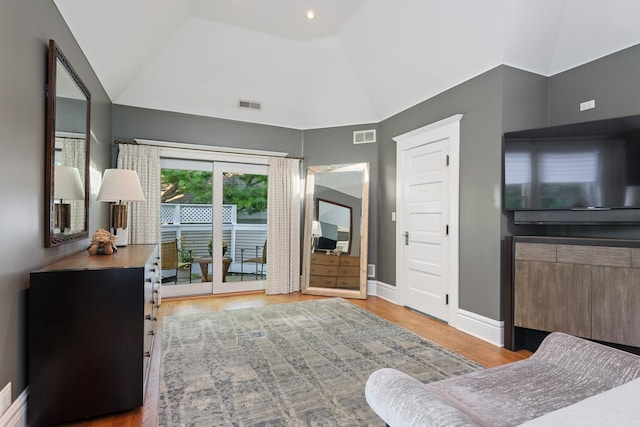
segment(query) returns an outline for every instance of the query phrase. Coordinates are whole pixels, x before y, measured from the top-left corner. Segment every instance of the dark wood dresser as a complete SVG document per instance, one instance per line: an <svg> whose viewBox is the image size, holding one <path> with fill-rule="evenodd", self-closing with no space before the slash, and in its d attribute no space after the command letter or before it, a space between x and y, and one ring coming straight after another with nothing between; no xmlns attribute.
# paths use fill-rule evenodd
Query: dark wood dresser
<svg viewBox="0 0 640 427"><path fill-rule="evenodd" d="M136 408L143 404L146 381L156 325L159 291L159 262L157 245L130 245L121 248L113 255L89 256L85 251L30 274L29 298L29 389L28 420L30 427L54 424Z"/></svg>

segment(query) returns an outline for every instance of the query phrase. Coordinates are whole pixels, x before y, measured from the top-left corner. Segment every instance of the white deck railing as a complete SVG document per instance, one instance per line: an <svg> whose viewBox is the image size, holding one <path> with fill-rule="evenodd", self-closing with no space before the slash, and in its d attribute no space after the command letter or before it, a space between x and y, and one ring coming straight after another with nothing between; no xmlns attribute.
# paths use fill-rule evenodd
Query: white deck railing
<svg viewBox="0 0 640 427"><path fill-rule="evenodd" d="M184 204L161 204L161 240L164 241L182 238L195 257L208 256L208 246L209 240L212 236L212 205ZM223 205L223 239L228 245L226 256L233 258L229 270L231 272L252 272L256 269L254 264L245 264L243 269L241 265L242 249L244 249L244 259L256 257L256 246L259 256L267 237L267 224L237 224L237 205ZM201 274L199 265L194 262L193 269L193 274Z"/></svg>

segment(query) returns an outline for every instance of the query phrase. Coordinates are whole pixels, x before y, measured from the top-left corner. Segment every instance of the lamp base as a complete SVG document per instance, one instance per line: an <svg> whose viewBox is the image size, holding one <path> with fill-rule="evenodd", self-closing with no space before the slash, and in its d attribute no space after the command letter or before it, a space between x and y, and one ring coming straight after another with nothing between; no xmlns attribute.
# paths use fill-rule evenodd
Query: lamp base
<svg viewBox="0 0 640 427"><path fill-rule="evenodd" d="M119 228L115 228L117 229L114 229L114 234L116 237L115 243L117 247L127 246L128 242L128 233L126 229Z"/></svg>
<svg viewBox="0 0 640 427"><path fill-rule="evenodd" d="M55 203L54 206L54 228L61 231L57 232L63 232L70 227L71 223L71 208L70 204L64 203Z"/></svg>

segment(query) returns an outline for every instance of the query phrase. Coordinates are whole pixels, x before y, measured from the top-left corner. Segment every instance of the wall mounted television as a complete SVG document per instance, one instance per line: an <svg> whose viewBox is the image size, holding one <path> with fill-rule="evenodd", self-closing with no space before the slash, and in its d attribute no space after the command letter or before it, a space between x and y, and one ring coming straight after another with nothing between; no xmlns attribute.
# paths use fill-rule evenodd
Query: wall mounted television
<svg viewBox="0 0 640 427"><path fill-rule="evenodd" d="M614 223L621 224L640 223L640 116L627 117L513 132L504 133L504 155L503 206L506 211L513 211L515 224L593 224Z"/></svg>

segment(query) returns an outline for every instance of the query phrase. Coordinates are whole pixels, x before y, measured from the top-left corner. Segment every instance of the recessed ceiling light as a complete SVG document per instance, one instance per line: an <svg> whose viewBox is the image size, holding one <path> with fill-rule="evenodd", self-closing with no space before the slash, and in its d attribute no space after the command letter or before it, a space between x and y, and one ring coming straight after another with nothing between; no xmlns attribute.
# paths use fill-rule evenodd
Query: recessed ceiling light
<svg viewBox="0 0 640 427"><path fill-rule="evenodd" d="M315 19L315 12L312 10L308 10L305 15L305 16L308 20L312 20Z"/></svg>

